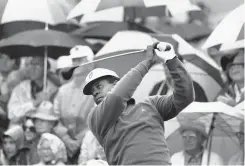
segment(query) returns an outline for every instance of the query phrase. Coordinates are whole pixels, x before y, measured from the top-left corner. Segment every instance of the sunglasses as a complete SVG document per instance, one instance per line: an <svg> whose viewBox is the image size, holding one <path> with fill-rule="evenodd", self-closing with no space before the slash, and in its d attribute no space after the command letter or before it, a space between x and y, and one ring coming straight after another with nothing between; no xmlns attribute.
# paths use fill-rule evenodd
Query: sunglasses
<svg viewBox="0 0 245 166"><path fill-rule="evenodd" d="M34 126L28 127L30 126L23 126L23 130L26 131L29 129L29 131L34 132L36 132L36 130Z"/></svg>

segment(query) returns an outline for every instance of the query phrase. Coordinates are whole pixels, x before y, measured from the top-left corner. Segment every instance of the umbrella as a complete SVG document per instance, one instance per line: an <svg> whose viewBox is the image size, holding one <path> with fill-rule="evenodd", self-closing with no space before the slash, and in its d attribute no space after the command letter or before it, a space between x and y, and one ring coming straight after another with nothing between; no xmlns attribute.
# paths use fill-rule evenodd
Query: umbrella
<svg viewBox="0 0 245 166"><path fill-rule="evenodd" d="M202 102L193 102L188 106L175 118L165 122L166 135L168 146L172 155L174 153L183 150L183 148L180 134L178 129L183 123L199 121L205 124L206 132L210 135L206 145L209 151L213 151L217 153L224 159L225 163L229 160L232 155L239 151L240 146L235 135L235 133L239 131L239 126L242 121L244 121L244 116L243 112L239 110L220 102L210 102L206 103Z"/></svg>
<svg viewBox="0 0 245 166"><path fill-rule="evenodd" d="M60 31L50 30L47 31L38 29L40 30L34 30L26 31L19 33L16 34L8 38L0 40L0 50L9 54L13 56L26 56L29 54L26 54L28 51L33 51L33 52L37 51L42 50L47 46L49 51L49 56L55 59L59 57L61 55L68 55L69 53L70 48L71 48L76 45L90 45L86 41L76 36L70 35L66 33ZM57 54L52 54L52 53L56 53ZM20 53L24 53L24 54L20 54Z"/></svg>
<svg viewBox="0 0 245 166"><path fill-rule="evenodd" d="M45 30L48 30L48 24L50 24L54 25L60 23L64 23L66 20L67 15L73 6L63 0L34 0L36 1L30 0L8 0L7 3L4 3L4 10L0 12L1 18L1 24L12 23L18 21L32 21L41 22L45 23ZM44 90L46 90L47 70L47 58L48 53L47 52L47 48L45 48L44 69ZM29 29L31 28L27 28L25 29ZM20 31L17 32L21 32L21 29Z"/></svg>
<svg viewBox="0 0 245 166"><path fill-rule="evenodd" d="M42 22L50 24L56 24L66 22L66 18L68 14L68 13L73 7L73 5L71 5L63 0L51 0L53 1L45 0L34 0L36 1L30 0L8 0L6 5L1 15L2 15L1 22L2 24L11 22L20 21L35 21Z"/></svg>
<svg viewBox="0 0 245 166"><path fill-rule="evenodd" d="M45 29L45 28L47 25L46 23L34 21L14 21L16 22L11 22L3 24L0 24L0 26L1 34L0 32L1 38L6 38L11 36L20 32L31 30L40 29ZM55 30L69 33L81 27L80 26L80 25L68 23L62 23L54 25L49 25L48 24L48 29L53 30Z"/></svg>
<svg viewBox="0 0 245 166"><path fill-rule="evenodd" d="M113 22L105 21L103 22L97 22L89 23L84 27L76 30L72 32L71 33L75 35L80 35L86 38L92 38L109 40L113 36L119 31L130 30L135 30L144 32L148 33L152 33L156 32L154 30L136 23L127 21L128 22Z"/></svg>
<svg viewBox="0 0 245 166"><path fill-rule="evenodd" d="M161 29L157 30L154 29L137 23L128 21L126 22L122 22L102 21L97 21L99 22L87 23L85 27L76 30L72 32L72 34L81 35L84 37L89 38L93 38L104 39L108 40L119 31L128 30L136 30L148 33L154 33L173 34L177 34L183 38L188 41L191 40L207 36L211 33L211 29L208 27L204 25L203 26L192 23L190 24L182 24L174 26L168 25L164 25Z"/></svg>
<svg viewBox="0 0 245 166"><path fill-rule="evenodd" d="M61 55L65 55L69 54L69 49L76 45L88 45L88 43L81 39L63 32L51 30L29 30L31 31L26 31L18 33L17 34L5 39L0 40L0 50L7 53L11 55L14 55L25 56L30 54L30 52L39 53L43 53L45 58L44 71L44 91L46 91L47 75L47 57L50 56L54 58L56 58Z"/></svg>
<svg viewBox="0 0 245 166"><path fill-rule="evenodd" d="M190 41L196 39L202 38L207 36L213 31L206 25L201 25L193 23L180 24L174 25L167 24L165 23L166 24L162 24L156 29L162 33L167 34L177 34L183 38L184 39L188 41Z"/></svg>
<svg viewBox="0 0 245 166"><path fill-rule="evenodd" d="M204 44L202 48L205 49L212 47L218 47L220 51L224 51L234 49L240 48L244 48L244 25L245 21L244 17L241 17L244 15L245 5L243 4L238 7L232 11L221 21L208 38Z"/></svg>
<svg viewBox="0 0 245 166"><path fill-rule="evenodd" d="M175 13L193 10L198 10L200 9L196 6L191 4L189 0L177 0L165 1L157 0L155 1L151 0L147 0L129 1L125 0L121 1L117 0L92 0L94 1L88 0L83 0L69 13L68 18L69 19L77 17L86 14L94 13L94 12L107 9L121 6L127 8L128 10L124 12L125 17L133 18L151 16L162 16L166 15L166 13L170 12L171 14L175 14Z"/></svg>

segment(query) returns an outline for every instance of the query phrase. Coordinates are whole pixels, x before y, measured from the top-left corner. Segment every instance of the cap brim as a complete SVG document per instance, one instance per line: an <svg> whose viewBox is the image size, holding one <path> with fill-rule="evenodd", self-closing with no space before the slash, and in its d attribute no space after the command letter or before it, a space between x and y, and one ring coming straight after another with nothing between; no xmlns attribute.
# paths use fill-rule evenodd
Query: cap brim
<svg viewBox="0 0 245 166"><path fill-rule="evenodd" d="M182 126L181 126L179 130L180 132L181 133L187 130L191 130L196 131L200 133L205 137L208 138L208 134L204 131L202 131L204 130L196 126L190 125L184 125Z"/></svg>
<svg viewBox="0 0 245 166"><path fill-rule="evenodd" d="M45 120L50 121L56 121L59 119L57 117L45 114L39 113L37 113L32 116L33 118Z"/></svg>
<svg viewBox="0 0 245 166"><path fill-rule="evenodd" d="M83 89L83 93L86 95L92 95L91 88L92 84L96 79L86 84Z"/></svg>

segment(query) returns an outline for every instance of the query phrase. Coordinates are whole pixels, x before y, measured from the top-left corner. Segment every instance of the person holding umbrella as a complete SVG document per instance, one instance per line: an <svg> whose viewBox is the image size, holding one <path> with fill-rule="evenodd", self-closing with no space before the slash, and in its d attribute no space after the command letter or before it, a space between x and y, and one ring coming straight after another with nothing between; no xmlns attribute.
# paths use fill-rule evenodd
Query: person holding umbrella
<svg viewBox="0 0 245 166"><path fill-rule="evenodd" d="M88 120L89 127L99 142L104 148L108 164L113 165L171 165L169 152L164 135L164 122L176 116L188 105L194 100L194 93L192 81L190 76L176 56L173 46L168 43L161 42L148 47L146 52L147 58L129 71L121 80L118 75L113 71L101 68L97 68L90 72L86 78L86 84L82 92L86 95L93 95L95 102L98 105L89 113ZM134 92L150 68L159 61L166 63L174 82L174 94L165 96L153 96L148 98L143 102L136 104L132 96Z"/></svg>
<svg viewBox="0 0 245 166"><path fill-rule="evenodd" d="M59 57L62 58L66 58L65 62L64 67L66 66L73 70L72 79L71 77L70 81L60 87L56 96L54 100L54 111L59 118L60 118L60 122L54 130L56 134L60 137L65 144L67 148L68 156L68 164L76 164L78 160L79 150L82 144L82 141L88 129L87 123L87 118L88 114L94 106L94 102L92 97L80 93L83 88L85 83L85 78L88 73L93 69L86 66L82 69L78 68L74 70L73 67L89 61L93 58L94 55L91 49L87 46L81 45L77 45L71 49L69 56Z"/></svg>
<svg viewBox="0 0 245 166"><path fill-rule="evenodd" d="M180 127L180 131L183 141L184 147L184 151L178 152L172 155L171 160L173 165L207 165L208 155L208 150L203 147L204 142L208 139L208 135L205 130L205 126L203 123L199 122L193 122L191 123L187 123ZM211 151L209 164L212 165L223 165L223 161L221 157L217 154Z"/></svg>
<svg viewBox="0 0 245 166"><path fill-rule="evenodd" d="M47 82L47 87L46 92L44 92L43 87L44 87L43 83L44 71L44 58L40 56L34 56L31 61L31 65L29 69L29 80L22 81L19 85L15 87L11 95L10 99L8 103L8 118L10 119L11 123L15 123L20 124L23 119L23 118L29 111L34 110L39 106L41 102L51 100L57 90L57 87L50 81Z"/></svg>

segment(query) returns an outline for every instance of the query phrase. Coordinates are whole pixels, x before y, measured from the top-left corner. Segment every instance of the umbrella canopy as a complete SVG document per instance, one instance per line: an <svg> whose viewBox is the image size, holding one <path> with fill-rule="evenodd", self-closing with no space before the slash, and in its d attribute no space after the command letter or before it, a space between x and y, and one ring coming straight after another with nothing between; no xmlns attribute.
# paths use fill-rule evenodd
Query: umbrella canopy
<svg viewBox="0 0 245 166"><path fill-rule="evenodd" d="M154 30L151 29L142 25L132 22L96 22L92 23L89 23L84 27L76 30L71 33L75 35L80 35L86 38L92 38L109 40L113 36L119 31L130 30L135 30L144 32L149 33L154 33Z"/></svg>
<svg viewBox="0 0 245 166"><path fill-rule="evenodd" d="M233 154L239 151L240 146L236 137L234 133L239 131L239 126L242 121L244 121L244 116L243 112L239 110L220 102L211 102L207 103L199 102L193 102L188 106L175 118L166 122L165 123L167 141L171 154L178 152L183 150L183 147L179 130L178 131L179 127L186 123L191 122L197 122L195 121L201 122L205 124L206 132L209 133L211 124L213 123L214 127L212 134L213 135L209 135L209 138L212 137L212 142L211 151L218 153L224 160L226 164ZM213 118L215 114L215 120Z"/></svg>
<svg viewBox="0 0 245 166"><path fill-rule="evenodd" d="M27 56L29 52L33 51L34 52L38 51L43 50L44 47L48 47L48 52L50 57L55 58L56 58L61 55L68 55L69 53L70 48L71 48L76 45L89 45L87 42L80 38L63 32L52 30L47 31L45 30L32 30L28 31L22 32L5 39L0 40L0 50L7 53L11 55L20 56Z"/></svg>
<svg viewBox="0 0 245 166"><path fill-rule="evenodd" d="M36 1L30 0L8 0L6 5L3 10L1 16L2 14L1 22L2 24L11 22L20 21L35 21L42 22L50 24L56 24L66 22L66 18L68 14L68 13L73 7L74 6L68 3L63 0L34 0Z"/></svg>
<svg viewBox="0 0 245 166"><path fill-rule="evenodd" d="M11 22L3 24L0 24L0 38L6 38L11 36L20 32L31 30L40 29L45 29L45 28L47 25L46 24L42 22L32 21L14 21L16 22ZM65 23L59 23L61 24L52 25L48 25L48 29L53 30L55 30L69 33L81 27L77 24Z"/></svg>
<svg viewBox="0 0 245 166"><path fill-rule="evenodd" d="M165 16L168 11L173 14L180 12L181 11L198 10L200 9L196 6L191 4L189 0L174 0L170 1L168 0L164 1L158 0L155 1L151 0L140 0L134 1L122 0L124 1L118 0L92 0L94 1L88 0L83 0L69 13L68 18L69 19L77 17L85 14L94 13L94 12L106 9L123 6L123 7L130 8L134 8L133 11L132 15L128 17L138 18L136 17L141 16L141 17L150 16ZM128 12L125 11L126 16Z"/></svg>
<svg viewBox="0 0 245 166"><path fill-rule="evenodd" d="M159 25L159 28L157 28L161 33L168 34L177 34L183 38L184 39L188 41L190 41L196 39L202 38L207 36L213 31L206 25L201 25L193 23L189 23L187 24L181 24L173 25L167 24Z"/></svg>
<svg viewBox="0 0 245 166"><path fill-rule="evenodd" d="M202 48L205 49L212 47L218 47L220 51L224 51L234 49L240 48L244 48L244 26L245 20L243 16L244 15L245 5L243 4L238 7L232 11L221 21L208 38L204 44Z"/></svg>

